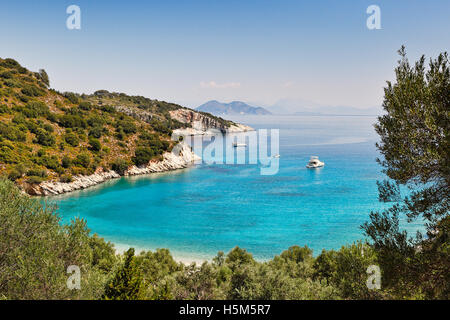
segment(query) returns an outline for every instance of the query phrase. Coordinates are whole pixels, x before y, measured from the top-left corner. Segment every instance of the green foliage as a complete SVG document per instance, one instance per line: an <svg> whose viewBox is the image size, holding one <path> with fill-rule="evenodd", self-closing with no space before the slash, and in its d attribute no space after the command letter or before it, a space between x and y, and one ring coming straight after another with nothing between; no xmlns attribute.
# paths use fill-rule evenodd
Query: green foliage
<svg viewBox="0 0 450 320"><path fill-rule="evenodd" d="M6 114L10 112L9 108L5 105L0 105L0 114Z"/></svg>
<svg viewBox="0 0 450 320"><path fill-rule="evenodd" d="M37 164L44 166L50 169L54 170L58 169L60 165L58 164L60 163L58 157L55 155L50 155L52 156L46 155L45 154L35 159L35 160Z"/></svg>
<svg viewBox="0 0 450 320"><path fill-rule="evenodd" d="M41 96L45 94L45 91L34 85L29 85L27 84L22 86L22 91L21 89L22 94L23 94L30 97L34 97Z"/></svg>
<svg viewBox="0 0 450 320"><path fill-rule="evenodd" d="M91 150L97 152L101 150L101 144L99 140L95 138L91 137L90 139L89 137L89 142L90 148Z"/></svg>
<svg viewBox="0 0 450 320"><path fill-rule="evenodd" d="M64 127L67 128L86 128L87 124L83 117L82 117L78 115L66 114L61 116L57 119L59 124Z"/></svg>
<svg viewBox="0 0 450 320"><path fill-rule="evenodd" d="M114 277L107 285L102 299L109 300L138 300L143 298L143 284L142 275L137 265L134 255L134 249L130 248L125 254L125 261L123 265L116 273Z"/></svg>
<svg viewBox="0 0 450 320"><path fill-rule="evenodd" d="M8 175L8 179L11 179L9 180L14 181L22 177L23 173L22 173L16 169L12 169L9 173Z"/></svg>
<svg viewBox="0 0 450 320"><path fill-rule="evenodd" d="M14 152L14 147L6 142L2 142L1 144L0 142L0 162L7 164L13 164L18 162L19 160L18 154Z"/></svg>
<svg viewBox="0 0 450 320"><path fill-rule="evenodd" d="M149 251L143 252L138 256L136 257L136 261L143 276L143 278L148 284L152 284L163 278L167 275L172 274L183 269L181 265L174 260L170 253L168 249L158 249L154 252Z"/></svg>
<svg viewBox="0 0 450 320"><path fill-rule="evenodd" d="M19 88L21 87L21 83L18 81L14 79L8 79L4 80L4 83L7 87L12 88Z"/></svg>
<svg viewBox="0 0 450 320"><path fill-rule="evenodd" d="M48 87L50 84L49 77L45 70L44 69L40 69L38 73L35 75Z"/></svg>
<svg viewBox="0 0 450 320"><path fill-rule="evenodd" d="M33 168L29 170L26 173L27 176L35 176L43 178L46 178L47 176L47 171L42 169L37 168Z"/></svg>
<svg viewBox="0 0 450 320"><path fill-rule="evenodd" d="M91 158L89 154L87 153L80 153L82 154L78 154L72 162L73 164L81 167L88 168L91 163Z"/></svg>
<svg viewBox="0 0 450 320"><path fill-rule="evenodd" d="M46 146L54 146L56 141L56 139L54 135L47 131L43 129L39 128L36 133L36 138L35 142L41 145Z"/></svg>
<svg viewBox="0 0 450 320"><path fill-rule="evenodd" d="M5 58L7 59L0 60L0 66L11 69L17 69L21 67L19 63L15 60L11 58Z"/></svg>
<svg viewBox="0 0 450 320"><path fill-rule="evenodd" d="M366 283L368 276L366 272L367 268L371 265L378 265L377 257L375 252L371 247L360 242L349 246L342 247L335 256L332 276L327 279L329 283L337 287L343 297L354 299L363 299L378 298L377 291L369 290Z"/></svg>
<svg viewBox="0 0 450 320"><path fill-rule="evenodd" d="M106 274L112 271L118 262L117 255L116 257L115 252L114 245L110 242L105 242L103 238L101 238L95 233L89 240L89 245L92 250L92 266L95 266Z"/></svg>
<svg viewBox="0 0 450 320"><path fill-rule="evenodd" d="M450 208L450 147L450 66L447 53L442 53L435 59L430 61L427 69L423 55L412 67L406 56L405 47L398 50L401 58L395 71L396 83L388 82L384 92L383 106L387 114L379 118L375 128L381 139L377 146L383 157L379 161L390 181L378 183L380 201L391 201L395 203L388 209L370 214L370 221L363 225L364 232L370 237L379 257L380 266L384 273L383 280L386 287L394 297L403 298L422 294L428 298L448 299L450 290L449 280L444 280L445 269L450 259L448 247L448 223ZM417 221L425 223L427 234L418 232L414 238L400 227L400 218L406 215L408 223ZM402 200L400 192L402 187L407 190L406 195Z"/></svg>
<svg viewBox="0 0 450 320"><path fill-rule="evenodd" d="M81 220L75 220L64 226L60 224L60 218L56 215L52 206L43 206L39 199L34 199L25 195L9 181L0 179L0 296L4 299L97 299L101 297L107 277L93 260L94 252L98 252L96 261L104 259L113 259L114 254L107 251L96 251L91 244L91 238L85 222ZM76 265L80 267L82 275L81 280L81 290L68 290L66 283L68 278L67 269L68 265Z"/></svg>
<svg viewBox="0 0 450 320"><path fill-rule="evenodd" d="M72 164L72 160L66 155L62 158L61 165L64 168L70 168Z"/></svg>
<svg viewBox="0 0 450 320"><path fill-rule="evenodd" d="M63 174L62 176L61 174L59 181L65 183L69 183L73 181L73 179L72 175L68 174Z"/></svg>
<svg viewBox="0 0 450 320"><path fill-rule="evenodd" d="M122 131L126 134L133 134L137 132L137 128L133 121L129 120L121 120L117 122L116 122L115 126L117 131Z"/></svg>
<svg viewBox="0 0 450 320"><path fill-rule="evenodd" d="M105 106L101 106L101 110L108 113L115 113L115 108L113 106L107 105L103 105Z"/></svg>
<svg viewBox="0 0 450 320"><path fill-rule="evenodd" d="M101 137L103 133L103 128L99 126L94 126L96 127L92 127L89 131L89 136L94 137L92 138L97 138L97 139Z"/></svg>
<svg viewBox="0 0 450 320"><path fill-rule="evenodd" d="M123 175L130 165L130 162L125 159L120 158L116 158L111 164L111 169L118 173L118 174Z"/></svg>
<svg viewBox="0 0 450 320"><path fill-rule="evenodd" d="M19 108L18 110L24 115L29 118L36 118L42 116L47 116L50 112L48 107L45 103L38 101L32 101L24 106L23 108Z"/></svg>
<svg viewBox="0 0 450 320"><path fill-rule="evenodd" d="M7 79L11 79L13 78L13 74L9 71L5 71L1 73L0 74L0 78Z"/></svg>
<svg viewBox="0 0 450 320"><path fill-rule="evenodd" d="M64 138L65 142L74 147L76 147L78 146L80 142L78 137L75 133L71 132L64 134Z"/></svg>
<svg viewBox="0 0 450 320"><path fill-rule="evenodd" d="M83 110L88 111L92 109L92 106L90 102L84 101L80 103L78 107Z"/></svg>
<svg viewBox="0 0 450 320"><path fill-rule="evenodd" d="M148 132L144 132L139 136L139 140L138 144L145 147L150 147L153 151L154 154L157 155L161 154L169 149L170 144L167 140L162 140L160 136L157 134L150 133Z"/></svg>
<svg viewBox="0 0 450 320"><path fill-rule="evenodd" d="M156 154L153 149L152 149L148 147L137 147L135 151L135 155L132 159L133 163L137 166L145 165L149 163L149 162Z"/></svg>
<svg viewBox="0 0 450 320"><path fill-rule="evenodd" d="M68 99L71 103L76 104L80 103L79 102L79 96L77 94L70 92L65 92L64 95L64 97Z"/></svg>
<svg viewBox="0 0 450 320"><path fill-rule="evenodd" d="M23 142L26 141L26 133L21 130L19 126L15 125L12 123L8 123L0 122L0 137L2 137L11 141Z"/></svg>
<svg viewBox="0 0 450 320"><path fill-rule="evenodd" d="M39 184L43 182L45 180L41 177L37 176L31 176L29 177L28 177L26 181L28 182L26 183L33 184Z"/></svg>

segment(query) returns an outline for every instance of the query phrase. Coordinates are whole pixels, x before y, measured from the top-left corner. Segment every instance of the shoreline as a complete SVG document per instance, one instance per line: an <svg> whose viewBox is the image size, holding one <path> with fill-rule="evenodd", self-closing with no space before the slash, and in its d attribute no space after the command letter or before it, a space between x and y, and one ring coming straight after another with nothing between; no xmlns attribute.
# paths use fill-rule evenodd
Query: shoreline
<svg viewBox="0 0 450 320"><path fill-rule="evenodd" d="M162 161L151 161L145 166L138 167L134 165L130 167L126 170L123 176L113 170L106 170L103 168L98 168L94 174L86 176L80 175L73 177L73 182L45 181L39 184L29 184L25 183L22 185L24 192L32 196L54 196L64 194L98 185L110 180L125 177L173 171L190 167L196 164L202 158L193 152L192 147L183 142L179 144L178 156L172 152L164 152ZM189 128L190 129L180 129L174 130L174 134L178 135L199 136L207 135L211 133L217 133L215 129L202 130ZM242 124L235 124L226 130L225 134L232 133L242 133L254 130L253 128Z"/></svg>
<svg viewBox="0 0 450 320"><path fill-rule="evenodd" d="M101 168L91 175L85 176L82 175L74 177L74 181L66 183L67 182L53 181L45 181L37 185L25 185L24 188L25 192L33 196L54 196L69 193L74 191L81 190L104 183L104 182L123 177L128 177L156 173L167 172L187 168L194 165L198 161L202 159L194 153L191 147L186 144L182 143L178 156L170 152L163 153L163 161L152 161L144 167L130 166L123 176L112 170L105 171Z"/></svg>

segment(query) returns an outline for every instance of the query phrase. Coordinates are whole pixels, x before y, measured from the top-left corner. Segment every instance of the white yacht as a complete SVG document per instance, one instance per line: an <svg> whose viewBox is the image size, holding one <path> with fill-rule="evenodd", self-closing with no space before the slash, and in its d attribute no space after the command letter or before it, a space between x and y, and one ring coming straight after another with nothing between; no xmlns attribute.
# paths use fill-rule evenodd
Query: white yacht
<svg viewBox="0 0 450 320"><path fill-rule="evenodd" d="M318 157L319 156L311 156L311 157L307 165L305 166L308 168L315 168L322 167L324 166L324 162L321 162Z"/></svg>
<svg viewBox="0 0 450 320"><path fill-rule="evenodd" d="M280 158L280 155L278 154L271 156L274 158Z"/></svg>
<svg viewBox="0 0 450 320"><path fill-rule="evenodd" d="M245 147L248 146L244 143L233 143L233 147Z"/></svg>

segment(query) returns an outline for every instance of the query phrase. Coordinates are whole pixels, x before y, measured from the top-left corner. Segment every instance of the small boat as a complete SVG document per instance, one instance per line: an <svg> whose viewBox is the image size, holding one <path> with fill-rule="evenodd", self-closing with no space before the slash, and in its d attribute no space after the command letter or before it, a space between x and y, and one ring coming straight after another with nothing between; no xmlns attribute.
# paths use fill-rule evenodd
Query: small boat
<svg viewBox="0 0 450 320"><path fill-rule="evenodd" d="M233 147L245 147L248 146L244 143L233 143Z"/></svg>
<svg viewBox="0 0 450 320"><path fill-rule="evenodd" d="M317 168L322 167L324 166L324 162L321 162L318 157L319 156L311 156L311 157L307 165L305 166L308 168Z"/></svg>
<svg viewBox="0 0 450 320"><path fill-rule="evenodd" d="M272 157L274 158L280 158L280 156L281 155L277 154Z"/></svg>

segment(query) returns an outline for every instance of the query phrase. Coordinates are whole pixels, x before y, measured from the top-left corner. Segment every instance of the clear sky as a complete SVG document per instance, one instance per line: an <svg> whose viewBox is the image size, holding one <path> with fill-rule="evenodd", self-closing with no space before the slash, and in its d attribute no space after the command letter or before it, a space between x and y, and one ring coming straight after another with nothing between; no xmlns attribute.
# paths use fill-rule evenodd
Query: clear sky
<svg viewBox="0 0 450 320"><path fill-rule="evenodd" d="M417 59L422 53L429 57L450 49L450 0L377 0L255 1L247 0L198 1L194 0L124 1L10 1L0 0L0 58L12 57L31 70L45 69L50 76L51 86L58 90L91 93L99 89L143 95L152 98L170 101L193 107L212 99L224 101L241 100L267 106L284 99L313 102L320 105L340 105L360 107L373 107L381 104L385 81L393 78L393 69L398 59L396 52L404 43L411 59ZM66 29L66 7L76 3L81 9L81 30ZM369 30L366 26L367 6L377 4L381 10L381 30Z"/></svg>

